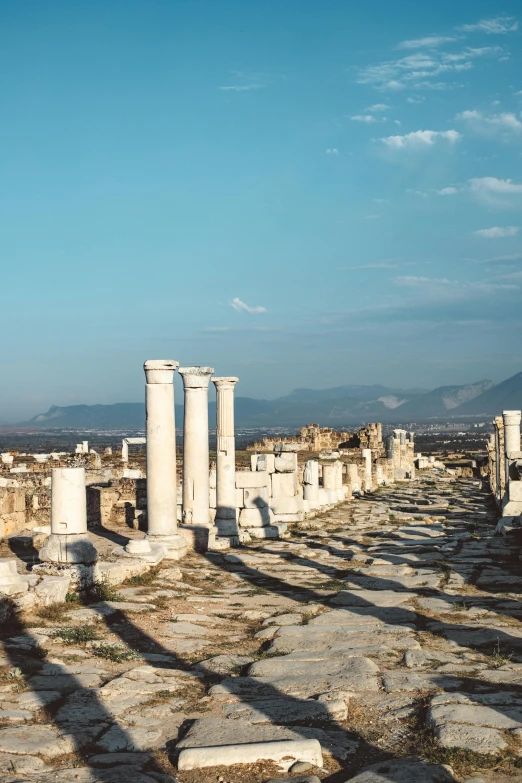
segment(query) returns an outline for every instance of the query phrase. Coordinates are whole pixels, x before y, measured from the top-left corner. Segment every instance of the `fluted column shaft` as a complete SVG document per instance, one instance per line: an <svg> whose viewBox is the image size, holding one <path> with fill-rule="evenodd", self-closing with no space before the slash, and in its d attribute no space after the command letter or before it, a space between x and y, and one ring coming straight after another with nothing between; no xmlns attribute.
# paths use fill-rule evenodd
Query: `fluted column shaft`
<svg viewBox="0 0 522 783"><path fill-rule="evenodd" d="M506 488L509 480L509 460L508 455L513 452L520 452L521 448L521 432L520 428L521 422L521 411L503 411L502 415L504 426L504 442L505 464Z"/></svg>
<svg viewBox="0 0 522 783"><path fill-rule="evenodd" d="M185 524L209 525L209 439L208 416L208 388L210 377L215 370L208 367L181 367L179 372L183 379L184 391L183 492L183 520Z"/></svg>
<svg viewBox="0 0 522 783"><path fill-rule="evenodd" d="M234 387L238 381L238 377L216 377L211 379L216 387L216 423L217 445L216 476L217 495L216 502L216 524L219 529L219 520L229 519L236 520L235 479L235 441L234 418Z"/></svg>

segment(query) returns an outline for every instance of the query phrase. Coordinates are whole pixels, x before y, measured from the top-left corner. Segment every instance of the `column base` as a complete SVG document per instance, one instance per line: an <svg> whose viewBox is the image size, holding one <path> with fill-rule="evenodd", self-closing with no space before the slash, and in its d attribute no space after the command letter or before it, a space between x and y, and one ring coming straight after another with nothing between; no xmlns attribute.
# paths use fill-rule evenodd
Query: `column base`
<svg viewBox="0 0 522 783"><path fill-rule="evenodd" d="M178 532L171 535L155 535L147 534L146 539L152 547L157 544L166 548L167 552L164 559L180 560L187 552L187 543L184 537Z"/></svg>
<svg viewBox="0 0 522 783"><path fill-rule="evenodd" d="M234 517L221 517L215 516L214 524L218 532L218 536L237 536L239 533L239 526L235 514Z"/></svg>
<svg viewBox="0 0 522 783"><path fill-rule="evenodd" d="M78 564L91 564L96 562L98 558L98 554L96 549L86 534L82 534L72 535L51 533L44 543L39 552L39 559L44 562Z"/></svg>
<svg viewBox="0 0 522 783"><path fill-rule="evenodd" d="M112 550L112 554L117 556L141 560L151 564L155 565L168 557L168 550L166 546L161 544L151 544L147 541L143 539L139 541L145 541L148 545L148 551L144 551L144 547L141 551L133 551L133 548L128 549L128 544L125 546L119 546Z"/></svg>

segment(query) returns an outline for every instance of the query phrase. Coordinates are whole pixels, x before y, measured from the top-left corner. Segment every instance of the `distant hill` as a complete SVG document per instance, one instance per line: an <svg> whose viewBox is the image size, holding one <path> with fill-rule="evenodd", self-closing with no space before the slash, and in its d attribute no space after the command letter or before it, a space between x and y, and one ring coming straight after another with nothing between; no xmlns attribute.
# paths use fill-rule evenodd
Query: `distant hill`
<svg viewBox="0 0 522 783"><path fill-rule="evenodd" d="M492 416L506 409L522 409L522 372L497 385L488 380L460 386L443 386L431 391L420 389L402 390L380 385L364 386L349 385L320 390L300 388L275 400L266 400L237 396L235 402L236 426L244 428L299 427L311 422L337 428L350 428L369 421L392 423L447 419L458 416ZM43 429L93 429L136 430L145 428L145 416L144 403L101 405L52 406L46 413L39 414L28 422L22 422L19 426ZM176 420L179 428L183 425L183 405L176 405ZM209 403L209 420L213 428L215 420L215 402Z"/></svg>
<svg viewBox="0 0 522 783"><path fill-rule="evenodd" d="M494 384L489 380L484 380L473 384L461 386L443 386L423 395L419 395L403 404L394 412L402 418L415 420L446 415L451 415L451 411L458 408L460 413L462 404L476 398L492 388Z"/></svg>
<svg viewBox="0 0 522 783"><path fill-rule="evenodd" d="M522 410L522 371L486 391L482 394L474 399L459 406L459 414L468 415L483 415L493 416L502 413L503 410Z"/></svg>

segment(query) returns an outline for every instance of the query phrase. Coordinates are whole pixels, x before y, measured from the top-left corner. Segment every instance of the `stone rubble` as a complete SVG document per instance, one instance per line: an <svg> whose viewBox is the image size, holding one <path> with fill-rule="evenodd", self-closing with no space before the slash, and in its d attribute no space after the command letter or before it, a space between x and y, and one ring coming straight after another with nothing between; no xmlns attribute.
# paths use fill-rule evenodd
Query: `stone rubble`
<svg viewBox="0 0 522 783"><path fill-rule="evenodd" d="M349 500L316 517L311 529L305 520L291 523L291 537L281 540L254 540L231 552L190 553L174 567L168 559L148 578L118 589L120 600L60 604L56 614L31 605L3 625L0 658L0 774L7 783L47 783L59 781L164 783L186 779L189 769L224 765L277 762L282 775L297 775L293 762L311 763L310 775L321 777L344 769L344 780L359 783L445 783L475 778L490 783L497 779L481 763L489 758L522 780L515 764L522 755L522 590L518 545L514 536L495 536L496 512L488 503L487 490L475 479L451 477L445 482L437 469L424 469L415 482L398 483ZM466 772L443 763L447 753L469 753Z"/></svg>

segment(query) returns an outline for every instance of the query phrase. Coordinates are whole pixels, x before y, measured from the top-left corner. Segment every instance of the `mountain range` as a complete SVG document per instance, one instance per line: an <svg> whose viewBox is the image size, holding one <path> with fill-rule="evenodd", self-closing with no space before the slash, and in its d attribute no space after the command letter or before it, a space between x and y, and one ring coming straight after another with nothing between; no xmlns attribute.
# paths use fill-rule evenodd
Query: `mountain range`
<svg viewBox="0 0 522 783"><path fill-rule="evenodd" d="M458 386L442 386L433 390L419 389L404 390L378 385L369 386L349 385L319 390L299 388L287 395L274 400L266 400L237 396L235 402L236 426L244 428L299 427L311 422L334 427L349 427L369 421L392 423L471 417L493 417L504 410L522 409L522 371L496 385L489 380ZM48 411L37 415L27 422L20 422L17 426L38 429L101 429L130 430L143 429L145 425L144 403L101 405L51 406ZM209 402L209 419L212 424L215 420L215 402ZM177 422L180 427L183 417L183 406L176 405Z"/></svg>

